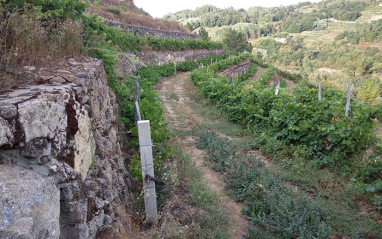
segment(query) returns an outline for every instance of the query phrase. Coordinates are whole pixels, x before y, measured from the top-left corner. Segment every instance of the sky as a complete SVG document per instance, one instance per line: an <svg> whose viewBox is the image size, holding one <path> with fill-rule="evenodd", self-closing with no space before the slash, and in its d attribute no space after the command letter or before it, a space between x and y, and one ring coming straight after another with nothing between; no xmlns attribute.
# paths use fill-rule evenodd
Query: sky
<svg viewBox="0 0 382 239"><path fill-rule="evenodd" d="M205 5L212 5L217 7L222 8L232 7L236 9L243 8L247 10L249 7L258 6L268 7L287 6L293 4L297 4L300 2L308 1L306 0L134 0L135 5L140 8L142 8L152 16L155 17L160 18L169 13L173 13L179 11L188 9L193 10L198 7ZM310 2L318 2L322 0L310 0Z"/></svg>

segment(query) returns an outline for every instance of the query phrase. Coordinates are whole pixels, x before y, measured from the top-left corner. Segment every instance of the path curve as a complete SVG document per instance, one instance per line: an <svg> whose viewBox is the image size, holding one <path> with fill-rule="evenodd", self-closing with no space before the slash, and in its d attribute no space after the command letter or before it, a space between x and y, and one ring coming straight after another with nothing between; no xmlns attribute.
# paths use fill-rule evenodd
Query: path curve
<svg viewBox="0 0 382 239"><path fill-rule="evenodd" d="M165 78L159 83L157 88L159 97L162 105L165 111L165 117L171 129L175 132L185 131L186 130L191 131L193 126L203 124L204 119L198 116L191 108L188 103L194 100L192 95L188 94L191 92L195 92L195 87L190 81L190 73L180 73L175 76ZM195 146L196 136L179 136L183 142L182 147L191 157L194 162L196 167L202 172L204 184L212 191L216 193L221 200L222 210L228 214L230 218L230 230L231 238L240 239L245 235L248 227L248 221L242 216L241 211L244 206L242 203L237 203L225 193L224 188L225 184L221 174L205 166L204 165L204 152Z"/></svg>

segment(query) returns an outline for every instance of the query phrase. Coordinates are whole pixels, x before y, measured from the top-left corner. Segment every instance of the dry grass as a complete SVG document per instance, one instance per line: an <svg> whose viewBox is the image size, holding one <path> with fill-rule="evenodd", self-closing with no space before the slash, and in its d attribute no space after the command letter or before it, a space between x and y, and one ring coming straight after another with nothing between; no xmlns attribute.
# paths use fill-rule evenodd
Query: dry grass
<svg viewBox="0 0 382 239"><path fill-rule="evenodd" d="M81 33L83 28L82 24L78 21L68 20L64 22L54 22L48 23L39 21L34 13L27 12L23 14L16 12L0 16L1 19L0 26L0 74L9 73L19 69L24 66L39 66L62 58L66 56L74 57L80 55L81 51L82 37Z"/></svg>
<svg viewBox="0 0 382 239"><path fill-rule="evenodd" d="M109 20L123 24L126 24L130 25L147 27L162 30L167 30L187 33L191 33L189 30L179 25L178 23L156 18L152 18L151 16L145 15L141 15L130 11L122 6L114 6L112 7L108 5L95 6L94 4L91 4L87 10L88 13L93 14L97 14L104 19ZM112 9L121 11L117 14L116 14L109 11Z"/></svg>

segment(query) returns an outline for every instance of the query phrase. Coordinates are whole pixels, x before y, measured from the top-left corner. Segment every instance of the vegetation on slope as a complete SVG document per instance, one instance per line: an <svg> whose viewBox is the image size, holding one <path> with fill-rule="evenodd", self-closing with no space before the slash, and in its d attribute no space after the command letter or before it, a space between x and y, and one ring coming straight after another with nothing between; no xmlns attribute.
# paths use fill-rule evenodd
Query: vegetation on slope
<svg viewBox="0 0 382 239"><path fill-rule="evenodd" d="M278 96L274 96L274 89L268 89L268 80L257 81L252 88L247 89L241 80L235 80L235 87L222 75L213 74L217 66L210 66L208 71L199 68L193 71L191 75L193 81L208 101L213 103L224 112L227 118L241 125L254 135L247 147L258 149L270 156L276 165L274 170L264 168L263 163L251 156L242 155L243 150L235 147L225 140L219 139L213 132L203 133L199 142L199 147L210 151L206 158L214 170L224 172L228 184L227 189L236 200L247 202L248 208L244 211L248 218L254 223L249 232L248 238L323 238L349 236L356 238L378 238L381 234L378 210L381 210L382 174L382 162L378 156L381 152L380 142L374 138L374 117L381 117L381 111L352 101L352 111L348 118L344 116L344 92L332 89L328 89L323 92L323 99L320 103L317 98L317 90L301 85L295 89L292 95L281 92ZM355 210L355 205L364 203L366 200L354 194L355 190L366 195L375 204L369 215L359 214ZM266 71L261 78L271 78L274 71L269 65L270 71ZM370 146L376 147L374 154L366 153Z"/></svg>
<svg viewBox="0 0 382 239"><path fill-rule="evenodd" d="M132 137L128 142L131 152L137 152L137 129L133 122L132 85L135 79L125 79L118 82L114 69L118 56L127 50L134 52L143 49L166 50L207 49L222 49L222 44L209 41L164 39L148 37L143 39L131 34L123 32L118 28L108 27L98 16L85 14L86 4L77 0L63 1L58 0L50 1L47 5L45 0L32 0L28 1L1 1L0 10L0 57L1 67L0 71L1 83L8 86L1 90L6 90L14 86L9 83L24 66L42 67L49 63L59 62L62 58L86 55L96 57L103 60L110 85L118 99L120 114L120 121L126 129L132 132ZM183 190L188 190L191 196L203 200L195 203L199 210L208 212L197 218L185 218L186 223L193 219L192 231L195 238L206 237L214 238L218 237L227 238L225 230L227 223L226 216L219 211L217 198L205 189L199 180L198 173L191 169L190 160L172 152L171 146L166 143L171 133L166 126L163 116L163 112L153 88L162 76L169 76L175 72L175 64L169 64L161 66L144 67L139 70L141 76L140 109L143 118L150 120L152 141L156 146L154 150L156 172L161 177L171 172L170 180L167 186L158 186L158 197L161 207L172 194L172 190L176 187L177 175L189 178L191 182L182 184ZM191 70L203 63L208 65L213 58L207 58L196 62L179 64L179 70ZM139 161L136 154L132 156L130 167L134 176L138 176L134 170ZM170 164L179 160L178 167L165 167L165 164ZM211 217L217 223L212 225L208 223ZM213 61L224 57L226 56L214 56ZM202 230L199 228L208 226L209 230ZM32 82L20 82L20 84L27 84ZM136 221L142 222L143 216Z"/></svg>
<svg viewBox="0 0 382 239"><path fill-rule="evenodd" d="M249 37L254 37L265 36L280 30L292 33L310 30L321 30L326 28L327 24L327 19L332 18L347 21L353 21L360 17L366 6L379 4L373 0L363 0L361 1L325 1L315 4L308 2L302 2L296 5L292 5L283 7L266 8L258 7L253 7L246 10L242 9L236 10L232 8L220 9L210 5L200 7L195 10L186 10L166 15L164 18L181 22L189 28L194 29L200 26L209 27L213 27L232 26L239 23L250 23L248 31L243 33L248 34Z"/></svg>
<svg viewBox="0 0 382 239"><path fill-rule="evenodd" d="M140 26L163 30L167 30L180 32L189 33L188 29L179 25L177 22L164 20L163 19L153 18L147 13L142 9L137 8L132 1L107 0L107 2L103 1L95 1L89 5L87 9L87 13L92 14L96 14L102 18L111 21L129 25Z"/></svg>
<svg viewBox="0 0 382 239"><path fill-rule="evenodd" d="M353 1L347 0L333 0L316 3L304 2L295 5L272 8L253 7L246 10L242 9L236 10L231 8L225 9L220 9L209 5L198 8L194 11L187 10L167 15L166 19L177 20L191 29L201 26L208 27L207 30L212 39L222 41L231 29L243 34L252 43L254 48L253 53L257 58L269 63L300 73L312 83L316 85L321 81L324 87L333 87L337 89L346 89L348 81L353 81L354 87L353 94L361 101L370 105L379 105L382 101L382 60L381 43L382 9L378 1L372 0Z"/></svg>

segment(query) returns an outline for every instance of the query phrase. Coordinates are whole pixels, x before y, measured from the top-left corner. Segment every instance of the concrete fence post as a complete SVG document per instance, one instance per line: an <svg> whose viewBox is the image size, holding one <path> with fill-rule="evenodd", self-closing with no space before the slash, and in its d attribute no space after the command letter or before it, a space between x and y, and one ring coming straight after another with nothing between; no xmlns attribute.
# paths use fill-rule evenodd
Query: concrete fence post
<svg viewBox="0 0 382 239"><path fill-rule="evenodd" d="M144 197L145 204L146 220L147 223L152 223L156 221L157 215L157 206L155 185L154 176L154 165L153 160L152 147L150 127L150 122L147 120L143 121L138 121L138 128L139 142L141 162L142 169Z"/></svg>

